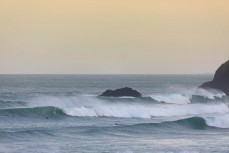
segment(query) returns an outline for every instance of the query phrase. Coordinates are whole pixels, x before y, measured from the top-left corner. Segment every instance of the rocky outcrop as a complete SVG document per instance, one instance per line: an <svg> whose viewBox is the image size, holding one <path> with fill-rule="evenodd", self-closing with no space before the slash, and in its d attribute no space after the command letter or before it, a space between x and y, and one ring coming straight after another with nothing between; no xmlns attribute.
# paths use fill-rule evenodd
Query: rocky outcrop
<svg viewBox="0 0 229 153"><path fill-rule="evenodd" d="M216 72L213 80L209 82L207 82L200 86L202 88L208 89L207 88L220 90L226 93L227 96L229 96L229 61L227 61L227 62L223 64L218 68Z"/></svg>
<svg viewBox="0 0 229 153"><path fill-rule="evenodd" d="M123 97L127 96L132 97L141 97L141 93L140 93L136 90L131 89L133 88L126 87L124 88L122 88L114 90L106 90L105 92L100 95L100 96L111 97Z"/></svg>

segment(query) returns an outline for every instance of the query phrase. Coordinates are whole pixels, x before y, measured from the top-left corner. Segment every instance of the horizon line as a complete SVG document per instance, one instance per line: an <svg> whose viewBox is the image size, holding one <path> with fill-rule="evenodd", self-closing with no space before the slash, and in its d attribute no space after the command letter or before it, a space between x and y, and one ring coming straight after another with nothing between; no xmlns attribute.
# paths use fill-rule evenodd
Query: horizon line
<svg viewBox="0 0 229 153"><path fill-rule="evenodd" d="M93 73L78 73L80 74L76 73L0 73L0 75L212 75L215 73L129 73L131 74L125 73L99 73L101 74Z"/></svg>

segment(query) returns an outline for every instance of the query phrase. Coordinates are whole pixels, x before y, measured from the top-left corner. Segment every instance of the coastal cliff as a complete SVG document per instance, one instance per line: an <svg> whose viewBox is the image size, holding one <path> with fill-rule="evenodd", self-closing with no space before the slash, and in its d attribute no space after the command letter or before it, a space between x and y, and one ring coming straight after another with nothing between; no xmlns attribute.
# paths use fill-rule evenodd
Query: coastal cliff
<svg viewBox="0 0 229 153"><path fill-rule="evenodd" d="M226 93L227 96L229 96L229 61L226 62L219 67L215 73L214 79L212 81L206 82L199 87L203 88L208 89L210 88L211 89L215 89L220 90Z"/></svg>

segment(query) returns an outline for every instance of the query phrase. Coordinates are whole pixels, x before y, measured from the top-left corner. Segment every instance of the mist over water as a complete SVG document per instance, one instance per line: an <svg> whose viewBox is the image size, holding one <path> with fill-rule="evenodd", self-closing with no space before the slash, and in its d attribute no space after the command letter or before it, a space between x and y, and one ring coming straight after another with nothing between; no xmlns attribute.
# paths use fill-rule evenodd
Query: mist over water
<svg viewBox="0 0 229 153"><path fill-rule="evenodd" d="M206 81L211 79L213 76L203 75L0 75L0 152L115 152L161 152L165 153L170 152L228 152L229 132L229 99L222 91L198 89L197 86ZM99 97L98 95L108 89L114 89L127 86L131 87L142 93L144 97L138 98L127 97L113 98Z"/></svg>

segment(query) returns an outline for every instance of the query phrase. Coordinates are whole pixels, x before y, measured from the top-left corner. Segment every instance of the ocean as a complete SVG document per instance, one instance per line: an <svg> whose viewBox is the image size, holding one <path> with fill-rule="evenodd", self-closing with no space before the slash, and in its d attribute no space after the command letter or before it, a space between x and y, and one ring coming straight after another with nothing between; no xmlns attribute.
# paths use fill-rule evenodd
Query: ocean
<svg viewBox="0 0 229 153"><path fill-rule="evenodd" d="M214 153L229 153L229 98L223 93L219 91L198 89L197 87L203 83L212 79L214 75L0 75L0 152L3 153ZM129 87L138 90L144 97L138 98L126 97L114 98L98 97L101 93L108 89L118 89L116 88Z"/></svg>

